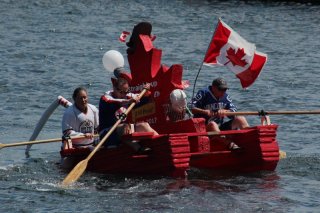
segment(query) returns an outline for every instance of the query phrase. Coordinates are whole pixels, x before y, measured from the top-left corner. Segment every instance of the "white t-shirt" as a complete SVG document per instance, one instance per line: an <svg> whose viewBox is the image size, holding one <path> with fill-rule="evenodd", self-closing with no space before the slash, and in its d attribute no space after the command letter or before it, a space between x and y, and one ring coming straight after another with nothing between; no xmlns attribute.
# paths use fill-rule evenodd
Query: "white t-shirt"
<svg viewBox="0 0 320 213"><path fill-rule="evenodd" d="M99 115L98 110L94 105L88 104L88 110L86 114L82 112L74 105L71 106L66 109L63 116L62 123L62 132L64 136L80 136L84 134L85 133L90 133L94 134L94 130L99 126ZM71 142L75 145L88 145L93 143L95 139L89 140L91 139L76 139Z"/></svg>

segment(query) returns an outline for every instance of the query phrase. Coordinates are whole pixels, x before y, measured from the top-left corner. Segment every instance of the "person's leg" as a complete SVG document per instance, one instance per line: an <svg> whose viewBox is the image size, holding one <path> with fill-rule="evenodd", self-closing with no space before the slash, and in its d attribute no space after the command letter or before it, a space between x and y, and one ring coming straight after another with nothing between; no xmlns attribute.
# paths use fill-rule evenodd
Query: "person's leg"
<svg viewBox="0 0 320 213"><path fill-rule="evenodd" d="M240 148L239 146L230 139L227 137L223 135L221 137L225 138L224 143L229 150L239 150ZM230 120L226 122L221 125L220 128L222 131L231 130L233 129L234 120Z"/></svg>
<svg viewBox="0 0 320 213"><path fill-rule="evenodd" d="M116 130L118 135L119 135L120 139L123 135L133 133L131 132L135 130L131 130L131 125L129 124L120 124L117 128ZM130 147L135 151L137 152L141 147L136 141L126 140L124 140L123 143L124 143Z"/></svg>
<svg viewBox="0 0 320 213"><path fill-rule="evenodd" d="M220 130L219 126L214 122L212 121L208 123L206 127L207 132L212 131L220 132Z"/></svg>
<svg viewBox="0 0 320 213"><path fill-rule="evenodd" d="M142 123L136 123L135 126L135 132L152 132L155 134L153 135L158 135L158 134L149 124L145 122L140 122Z"/></svg>
<svg viewBox="0 0 320 213"><path fill-rule="evenodd" d="M233 120L232 125L232 129L242 129L248 127L249 127L249 125L245 117L243 116L236 116Z"/></svg>
<svg viewBox="0 0 320 213"><path fill-rule="evenodd" d="M103 147L107 148L112 148L116 147L120 145L120 141L119 132L122 127L121 124L109 135L109 136L102 146ZM99 132L100 136L100 139L99 144L100 142L110 130L112 128L107 128Z"/></svg>

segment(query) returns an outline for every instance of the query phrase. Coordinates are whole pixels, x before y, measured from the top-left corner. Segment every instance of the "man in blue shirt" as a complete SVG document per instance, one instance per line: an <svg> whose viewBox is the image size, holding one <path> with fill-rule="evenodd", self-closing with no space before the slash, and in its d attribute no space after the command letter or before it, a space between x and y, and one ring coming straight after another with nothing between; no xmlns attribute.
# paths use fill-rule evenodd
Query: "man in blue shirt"
<svg viewBox="0 0 320 213"><path fill-rule="evenodd" d="M192 101L192 112L195 117L202 117L206 119L207 131L214 131L219 132L222 130L243 129L249 126L247 120L242 116L228 116L229 120L225 122L226 112L233 112L238 111L236 107L232 102L231 98L226 92L228 88L227 82L222 78L218 78L213 80L212 85L204 89L199 90L196 96ZM232 142L228 144L230 149L240 149L237 145Z"/></svg>

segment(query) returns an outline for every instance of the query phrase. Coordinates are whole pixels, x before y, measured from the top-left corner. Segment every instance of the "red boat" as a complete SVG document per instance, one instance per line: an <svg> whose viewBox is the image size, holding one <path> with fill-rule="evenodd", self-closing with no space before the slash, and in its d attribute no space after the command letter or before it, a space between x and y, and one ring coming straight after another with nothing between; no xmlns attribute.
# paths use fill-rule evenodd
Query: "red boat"
<svg viewBox="0 0 320 213"><path fill-rule="evenodd" d="M105 148L98 150L90 160L87 168L91 171L101 173L120 173L144 175L161 175L177 177L184 177L189 169L193 167L202 169L219 170L251 171L274 170L279 160L279 149L276 138L277 125L260 125L241 130L223 131L218 134L206 131L204 119L200 118L184 120L173 122L166 119L166 109L171 91L175 89L184 89L186 84L182 79L183 65L176 64L169 67L161 64L162 51L153 46L154 36L150 35L152 26L148 23L140 23L134 27L130 40L127 45L128 60L132 77L130 88L131 92L141 92L141 85L145 82L151 82L151 95L149 102L132 110L127 119L131 122L146 121L161 135L154 136L147 133L135 133L127 138L133 140L139 140L141 144L152 149L152 153L148 155L135 155L131 149L125 145L114 148ZM62 156L71 159L76 163L85 158L90 151L86 149L71 149L60 152ZM237 152L228 150L222 140L233 141L243 149Z"/></svg>
<svg viewBox="0 0 320 213"><path fill-rule="evenodd" d="M142 145L149 147L153 150L151 154L147 155L135 155L131 148L124 145L114 148L103 148L98 151L89 162L88 167L89 171L100 173L123 174L150 175L156 175L178 177L182 177L186 176L188 170L192 168L204 169L217 171L222 170L245 172L253 172L265 170L274 171L279 160L279 147L276 138L277 125L264 125L252 127L241 130L237 130L223 131L218 134L202 131L205 128L204 119L191 119L167 124L162 130L167 133L156 136L149 133L135 133L127 137L133 140L139 140ZM90 151L87 149L71 149L61 152L63 157L73 158L75 164L86 158ZM224 145L223 140L233 141L242 148L240 151L230 151Z"/></svg>

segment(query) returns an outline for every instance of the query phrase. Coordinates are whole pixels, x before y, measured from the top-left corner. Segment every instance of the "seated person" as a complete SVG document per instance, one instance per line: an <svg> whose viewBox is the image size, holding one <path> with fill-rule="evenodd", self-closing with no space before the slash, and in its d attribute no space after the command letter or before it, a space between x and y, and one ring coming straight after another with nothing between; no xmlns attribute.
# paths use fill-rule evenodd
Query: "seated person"
<svg viewBox="0 0 320 213"><path fill-rule="evenodd" d="M101 97L99 105L100 132L100 139L102 139L117 121L119 117L126 109L131 103L135 102L139 102L138 94L134 94L129 92L129 83L131 80L131 76L127 73L122 71L120 72L115 72L116 78L112 78L113 90L107 92ZM145 122L141 122L133 124L128 124L123 121L110 136L107 140L104 145L105 147L112 146L118 146L121 142L121 137L124 135L130 134L134 132L152 132L156 135L159 135L155 130L151 128L149 124ZM137 142L133 141L123 141L128 145L134 149L138 154L147 154L152 150L149 148L140 146ZM144 86L150 89L150 83Z"/></svg>
<svg viewBox="0 0 320 213"><path fill-rule="evenodd" d="M187 119L191 117L189 110L187 107L187 97L183 90L179 89L175 89L170 93L170 97L169 104L166 110L167 119L165 120L174 122L176 121L183 120Z"/></svg>
<svg viewBox="0 0 320 213"><path fill-rule="evenodd" d="M225 122L226 112L233 112L238 111L236 107L233 103L230 97L226 92L228 88L226 81L222 78L218 78L213 80L212 85L198 91L196 97L192 101L192 112L195 117L203 117L206 119L207 127L207 131L213 131L220 132L220 130L226 130L241 129L245 128L249 126L247 120L242 116L228 116L229 120ZM234 150L241 148L233 142L229 142L228 145L229 149Z"/></svg>
<svg viewBox="0 0 320 213"><path fill-rule="evenodd" d="M74 90L73 96L74 104L66 109L63 116L62 123L62 128L63 136L66 137L84 136L86 138L80 139L73 139L71 148L90 147L88 148L92 149L94 145L94 133L96 132L99 125L98 109L95 106L88 103L88 93L86 89L82 87L79 87Z"/></svg>

